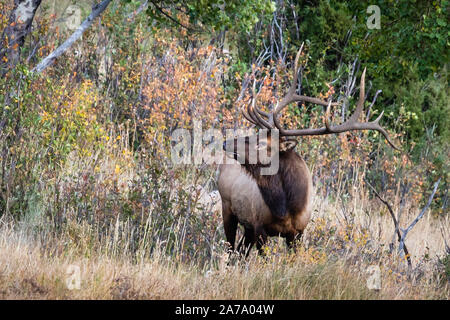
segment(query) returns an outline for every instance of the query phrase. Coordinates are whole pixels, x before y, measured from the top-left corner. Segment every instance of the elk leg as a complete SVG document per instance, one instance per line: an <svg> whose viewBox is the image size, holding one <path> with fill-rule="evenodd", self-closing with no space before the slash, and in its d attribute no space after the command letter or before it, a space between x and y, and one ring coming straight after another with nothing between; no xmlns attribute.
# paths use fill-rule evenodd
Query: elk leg
<svg viewBox="0 0 450 320"><path fill-rule="evenodd" d="M286 243L289 249L293 249L295 253L297 246L297 240L299 240L301 238L303 231L298 231L298 233L292 233L287 235L286 238Z"/></svg>
<svg viewBox="0 0 450 320"><path fill-rule="evenodd" d="M224 201L223 203L222 210L223 221L224 229L227 241L230 245L230 250L234 252L234 249L238 220L236 216L232 214L230 207L231 206Z"/></svg>

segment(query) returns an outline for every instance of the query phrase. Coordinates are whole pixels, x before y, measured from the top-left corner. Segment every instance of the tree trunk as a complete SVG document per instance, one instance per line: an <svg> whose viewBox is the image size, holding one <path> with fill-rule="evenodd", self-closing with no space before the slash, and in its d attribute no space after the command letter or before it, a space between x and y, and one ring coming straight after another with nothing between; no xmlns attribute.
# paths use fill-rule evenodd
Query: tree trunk
<svg viewBox="0 0 450 320"><path fill-rule="evenodd" d="M30 32L32 23L36 12L41 3L41 0L14 0L14 7L11 12L8 25L4 30L2 36L2 41L0 45L0 61L1 73L4 74L9 69L13 68L19 60L20 54L20 50L24 44L26 35Z"/></svg>
<svg viewBox="0 0 450 320"><path fill-rule="evenodd" d="M93 6L91 14L90 14L67 40L54 51L40 62L35 68L33 68L32 72L40 73L54 62L56 58L63 54L67 49L71 47L73 43L79 39L82 35L92 24L95 19L107 8L109 4L112 0L104 0L98 4Z"/></svg>

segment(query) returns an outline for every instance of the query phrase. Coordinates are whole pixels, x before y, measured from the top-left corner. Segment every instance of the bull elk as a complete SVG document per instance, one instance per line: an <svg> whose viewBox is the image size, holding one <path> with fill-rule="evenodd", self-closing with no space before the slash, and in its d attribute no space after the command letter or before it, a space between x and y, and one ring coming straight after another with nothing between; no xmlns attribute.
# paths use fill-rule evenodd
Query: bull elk
<svg viewBox="0 0 450 320"><path fill-rule="evenodd" d="M318 135L335 134L353 130L378 130L393 148L397 149L390 139L386 130L378 125L383 113L375 120L371 122L359 122L358 120L363 110L365 99L365 68L361 76L359 98L354 112L344 123L337 125L330 124L330 107L339 103L328 102L315 98L296 94L296 87L298 78L299 60L302 48L301 47L296 56L294 67L294 76L292 84L284 98L278 103L273 112L266 112L256 107L255 84L253 86L253 94L251 102L241 111L244 118L257 127L269 130L266 138L247 136L230 139L224 142L224 150L235 159L240 161L230 164L221 164L219 168L218 187L222 202L222 211L225 236L233 252L235 248L235 241L238 223L244 226L244 235L236 249L241 252L242 240L247 257L255 242L260 254L268 236L280 236L285 238L288 247L293 247L296 239L300 238L310 219L312 207L313 187L311 174L305 161L294 150L297 143L294 137L310 135ZM326 107L325 126L321 128L285 129L280 123L278 114L291 103L297 101L312 103ZM251 147L268 152L279 152L279 165L277 173L273 175L261 175L261 168L267 165L258 158L256 163L251 163L248 158ZM279 147L277 151L271 150L274 135L278 137ZM236 148L240 142L246 147L241 149ZM270 134L278 129L278 135Z"/></svg>

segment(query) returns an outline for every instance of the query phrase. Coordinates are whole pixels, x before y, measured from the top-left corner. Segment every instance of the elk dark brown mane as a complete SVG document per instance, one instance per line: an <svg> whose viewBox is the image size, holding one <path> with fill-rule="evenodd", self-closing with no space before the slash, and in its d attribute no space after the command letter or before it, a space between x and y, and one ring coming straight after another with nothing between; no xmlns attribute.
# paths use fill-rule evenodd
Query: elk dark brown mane
<svg viewBox="0 0 450 320"><path fill-rule="evenodd" d="M297 142L291 137L295 136L332 134L355 130L376 130L383 134L390 145L396 148L390 139L386 130L378 125L383 113L375 120L371 122L358 122L363 110L365 98L365 69L361 75L359 99L354 112L347 121L339 125L332 125L330 119L330 107L338 104L311 97L296 94L296 86L298 78L298 63L302 48L300 48L295 59L293 83L285 96L278 104L274 111L270 113L263 111L256 107L255 82L253 86L253 99L242 112L243 116L254 125L264 129L278 130L279 148L272 148L273 144L271 130L266 138L245 136L229 140L224 143L224 149L237 160L234 164L221 164L218 182L219 191L222 199L222 211L225 234L232 250L234 250L237 227L239 223L244 226L244 236L237 248L240 253L243 245L247 256L255 242L260 252L268 236L280 236L285 238L288 246L292 247L295 239L300 238L311 217L313 188L311 174L305 162L294 150ZM317 129L313 128L288 130L281 126L278 117L280 112L291 103L296 101L309 102L327 107L325 118L325 126ZM251 147L259 151L265 149L268 153L279 152L279 168L275 175L262 175L261 170L269 164L261 162L259 155L255 164L251 164L249 157ZM243 154L237 151L240 144L246 145Z"/></svg>

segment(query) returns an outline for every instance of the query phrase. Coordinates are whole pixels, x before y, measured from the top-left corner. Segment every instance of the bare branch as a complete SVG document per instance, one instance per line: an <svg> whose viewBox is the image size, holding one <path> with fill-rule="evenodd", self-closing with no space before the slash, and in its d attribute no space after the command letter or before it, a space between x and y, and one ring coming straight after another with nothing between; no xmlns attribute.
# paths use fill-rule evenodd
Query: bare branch
<svg viewBox="0 0 450 320"><path fill-rule="evenodd" d="M153 5L158 11L169 19L169 20L182 27L189 31L194 32L200 30L195 30L190 27L185 25L172 16L165 12L163 8L159 6L158 5L155 1L150 1Z"/></svg>
<svg viewBox="0 0 450 320"><path fill-rule="evenodd" d="M401 250L404 246L405 239L407 235L417 223L424 215L426 211L429 207L431 204L434 196L436 192L441 179L440 177L436 183L435 183L433 191L429 198L427 203L426 205L419 214L407 228L408 229L402 230L403 233L401 237L399 246L399 250Z"/></svg>
<svg viewBox="0 0 450 320"><path fill-rule="evenodd" d="M148 4L149 1L147 0L142 3L141 4L138 8L138 9L134 11L128 15L127 19L132 20L144 10L147 8Z"/></svg>
<svg viewBox="0 0 450 320"><path fill-rule="evenodd" d="M40 73L53 63L55 60L57 58L64 53L67 49L71 47L73 43L77 41L82 35L92 24L95 18L97 18L107 7L112 0L105 0L100 3L94 6L93 6L91 14L87 17L77 29L65 42L49 55L40 62L32 71L33 72Z"/></svg>

